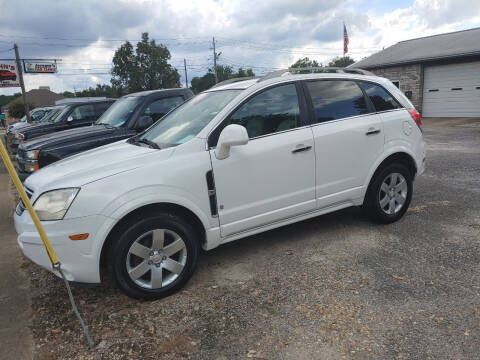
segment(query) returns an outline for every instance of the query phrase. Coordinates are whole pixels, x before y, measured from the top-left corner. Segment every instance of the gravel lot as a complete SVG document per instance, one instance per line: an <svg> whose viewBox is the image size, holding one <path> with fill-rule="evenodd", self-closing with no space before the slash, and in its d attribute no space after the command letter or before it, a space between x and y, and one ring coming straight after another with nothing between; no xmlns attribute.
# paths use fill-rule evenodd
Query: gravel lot
<svg viewBox="0 0 480 360"><path fill-rule="evenodd" d="M25 261L24 267L31 275L33 314L33 330L36 358L107 359L139 358L148 359L227 359L246 358L281 359L473 359L480 356L480 123L452 126L425 126L425 133L428 144L427 172L415 182L415 191L411 208L401 221L387 226L372 225L357 208L352 208L285 227L222 246L201 256L198 270L184 290L166 299L153 302L138 302L123 295L110 284L91 288L76 287L73 292L96 343L96 349L87 349L78 323L71 311L63 284L52 275Z"/></svg>

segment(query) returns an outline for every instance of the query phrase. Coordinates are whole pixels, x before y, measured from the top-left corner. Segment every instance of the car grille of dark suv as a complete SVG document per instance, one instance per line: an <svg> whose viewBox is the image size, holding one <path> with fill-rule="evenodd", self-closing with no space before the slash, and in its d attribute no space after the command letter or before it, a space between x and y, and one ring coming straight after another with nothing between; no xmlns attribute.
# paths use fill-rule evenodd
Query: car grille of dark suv
<svg viewBox="0 0 480 360"><path fill-rule="evenodd" d="M22 200L21 199L15 210L17 215L22 215L26 208ZM25 186L24 188L27 195L30 200L33 194L33 191Z"/></svg>

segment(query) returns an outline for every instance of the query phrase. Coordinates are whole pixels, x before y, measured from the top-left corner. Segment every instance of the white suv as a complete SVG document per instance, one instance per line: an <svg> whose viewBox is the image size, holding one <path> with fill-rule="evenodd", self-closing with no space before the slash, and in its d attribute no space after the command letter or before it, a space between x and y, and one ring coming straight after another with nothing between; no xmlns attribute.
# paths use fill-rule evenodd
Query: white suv
<svg viewBox="0 0 480 360"><path fill-rule="evenodd" d="M30 176L25 183L35 208L58 255L67 278L74 282L100 283L102 272L110 270L118 285L129 296L146 299L163 297L181 288L193 273L201 246L207 251L230 241L347 207L362 205L375 221L386 223L396 221L407 211L412 195L414 178L423 172L425 155L419 114L405 96L387 79L363 74L338 73L295 74L286 71L280 76L270 76L217 86L192 98L140 135L77 155L51 165ZM46 253L29 215L20 202L16 210L15 223L20 247L27 257L47 269L52 270Z"/></svg>

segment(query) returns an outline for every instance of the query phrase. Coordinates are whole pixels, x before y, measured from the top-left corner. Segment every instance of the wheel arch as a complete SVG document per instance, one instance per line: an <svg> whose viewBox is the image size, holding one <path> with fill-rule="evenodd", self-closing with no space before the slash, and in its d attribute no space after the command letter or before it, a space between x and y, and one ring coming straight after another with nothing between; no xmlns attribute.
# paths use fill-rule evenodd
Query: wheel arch
<svg viewBox="0 0 480 360"><path fill-rule="evenodd" d="M102 276L108 263L108 258L110 250L114 242L116 237L128 223L136 219L141 218L148 214L163 212L171 213L181 217L192 223L194 227L200 235L200 245L203 246L206 241L206 230L200 218L192 211L184 206L168 202L160 202L158 203L154 203L143 205L133 210L121 217L111 229L103 242L100 257L100 275Z"/></svg>
<svg viewBox="0 0 480 360"><path fill-rule="evenodd" d="M381 159L371 172L368 181L364 187L363 196L365 196L373 180L378 172L382 170L386 166L391 163L398 162L404 164L410 171L414 179L417 172L417 165L412 154L402 150L400 150L391 153L382 160Z"/></svg>

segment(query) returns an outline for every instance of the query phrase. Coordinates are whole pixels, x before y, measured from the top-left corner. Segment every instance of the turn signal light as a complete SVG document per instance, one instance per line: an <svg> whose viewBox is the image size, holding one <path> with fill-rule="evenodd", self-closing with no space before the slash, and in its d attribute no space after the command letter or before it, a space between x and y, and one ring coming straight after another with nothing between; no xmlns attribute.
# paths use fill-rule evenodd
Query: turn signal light
<svg viewBox="0 0 480 360"><path fill-rule="evenodd" d="M84 240L88 238L89 234L90 233L85 233L81 234L71 235L69 237L70 239L75 241L78 240Z"/></svg>

